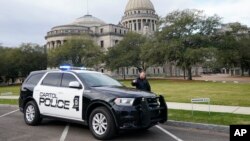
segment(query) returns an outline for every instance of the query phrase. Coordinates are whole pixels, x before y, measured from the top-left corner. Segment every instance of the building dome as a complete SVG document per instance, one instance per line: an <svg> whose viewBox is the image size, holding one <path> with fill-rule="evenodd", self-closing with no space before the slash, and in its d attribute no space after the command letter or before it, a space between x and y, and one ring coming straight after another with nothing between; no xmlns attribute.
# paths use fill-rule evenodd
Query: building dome
<svg viewBox="0 0 250 141"><path fill-rule="evenodd" d="M149 0L129 0L129 1L126 7L125 12L126 12L133 10L151 10L155 11L154 7L151 1Z"/></svg>
<svg viewBox="0 0 250 141"><path fill-rule="evenodd" d="M72 24L77 25L79 25L88 27L99 26L107 24L103 21L91 15L86 15L84 16L79 18L75 20Z"/></svg>

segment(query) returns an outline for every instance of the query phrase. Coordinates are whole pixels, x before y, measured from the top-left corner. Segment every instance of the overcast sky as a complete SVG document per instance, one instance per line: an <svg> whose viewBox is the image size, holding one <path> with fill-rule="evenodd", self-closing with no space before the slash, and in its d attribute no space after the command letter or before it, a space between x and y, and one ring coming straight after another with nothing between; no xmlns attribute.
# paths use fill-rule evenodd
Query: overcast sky
<svg viewBox="0 0 250 141"><path fill-rule="evenodd" d="M61 25L73 22L77 18L87 14L87 0L0 0L0 42L5 46L17 46L23 43L31 42L42 45L46 43L44 37L49 30L54 26ZM164 16L171 11L179 9L180 10L188 8L191 9L197 9L204 10L207 15L212 15L217 14L223 18L223 22L235 22L237 21L250 26L250 0L150 0L153 2L156 11L159 16ZM89 0L89 13L108 23L117 24L121 19L128 0Z"/></svg>

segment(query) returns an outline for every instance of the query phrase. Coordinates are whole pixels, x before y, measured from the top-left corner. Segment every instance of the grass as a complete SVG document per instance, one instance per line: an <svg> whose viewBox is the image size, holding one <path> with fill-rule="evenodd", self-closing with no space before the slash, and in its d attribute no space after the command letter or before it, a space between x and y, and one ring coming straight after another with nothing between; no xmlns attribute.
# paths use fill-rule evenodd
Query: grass
<svg viewBox="0 0 250 141"><path fill-rule="evenodd" d="M211 98L212 104L227 105L250 106L250 84L240 84L226 83L228 84L197 81L191 81L169 80L149 80L153 91L159 94L164 94L166 101L179 102L183 102L190 103L190 98L203 97L207 97ZM210 114L207 112L194 111L194 116L191 111L181 110L174 110L170 109L168 115L170 120L192 122L200 123L217 124L221 125L244 124L250 124L250 115L244 115L225 113L219 113L211 112ZM0 87L0 93L12 92L14 96L19 94L20 86L9 86L7 87ZM0 104L18 105L18 100L6 100L0 99ZM130 87L130 81L122 81L123 84Z"/></svg>
<svg viewBox="0 0 250 141"><path fill-rule="evenodd" d="M13 105L18 105L18 100L14 100L10 99L12 100L6 99L0 99L0 104L4 104Z"/></svg>
<svg viewBox="0 0 250 141"><path fill-rule="evenodd" d="M218 83L199 81L194 81L172 80L149 80L153 92L164 95L166 101L171 102L175 102L190 103L191 98L210 98L211 100L211 104L218 105L241 106L245 106L250 107L250 84L248 83L242 83L238 84L230 83L222 84L224 83ZM19 95L20 87L21 86L8 86L6 87L0 87L0 95L1 93L12 92L14 96L15 95ZM132 81L129 80L125 81L120 81L127 86L131 87L130 83Z"/></svg>
<svg viewBox="0 0 250 141"><path fill-rule="evenodd" d="M174 80L148 80L151 85L152 91L158 94L164 95L166 101L172 102L176 102L189 103L192 98L210 98L211 100L211 104L218 105L242 106L245 106L250 107L250 84L244 83L237 84L231 83L225 83L227 84L199 81L194 81ZM127 80L128 81L120 81L125 85L131 87L130 83L132 82Z"/></svg>
<svg viewBox="0 0 250 141"><path fill-rule="evenodd" d="M217 113L213 112L209 114L208 112L204 112L194 111L194 115L193 116L191 111L179 110L169 110L169 115L168 115L170 120L181 121L191 122L202 123L212 124L223 125L232 125L237 124L241 125L246 125L250 124L250 115L244 115L225 113Z"/></svg>
<svg viewBox="0 0 250 141"><path fill-rule="evenodd" d="M1 86L0 89L0 97L1 95L2 94L11 92L13 96L14 95L19 95L20 90L20 86Z"/></svg>

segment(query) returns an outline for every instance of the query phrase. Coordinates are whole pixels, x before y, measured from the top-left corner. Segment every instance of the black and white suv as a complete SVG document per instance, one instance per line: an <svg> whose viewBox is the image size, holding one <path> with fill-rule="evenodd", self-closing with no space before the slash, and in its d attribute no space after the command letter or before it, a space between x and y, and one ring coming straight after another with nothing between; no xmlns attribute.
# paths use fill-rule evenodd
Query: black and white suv
<svg viewBox="0 0 250 141"><path fill-rule="evenodd" d="M53 71L39 71L31 72L30 74L24 82L21 88L19 103L20 111L24 112L24 120L29 125L36 125L40 123L43 118L55 118L83 124L89 126L90 129L95 138L100 139L111 139L119 130L128 129L147 129L159 123L163 123L167 121L167 106L163 97L155 94L137 90L135 89L125 87L117 81L99 72L83 70L57 70Z"/></svg>

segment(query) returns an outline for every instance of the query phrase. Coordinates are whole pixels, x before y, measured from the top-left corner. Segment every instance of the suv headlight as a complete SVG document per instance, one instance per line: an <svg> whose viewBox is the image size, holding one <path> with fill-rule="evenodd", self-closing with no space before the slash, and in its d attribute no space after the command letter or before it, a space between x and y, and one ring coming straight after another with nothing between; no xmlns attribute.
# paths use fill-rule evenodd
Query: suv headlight
<svg viewBox="0 0 250 141"><path fill-rule="evenodd" d="M134 102L135 99L133 98L116 98L114 102L115 102L116 105L123 106L132 106Z"/></svg>

